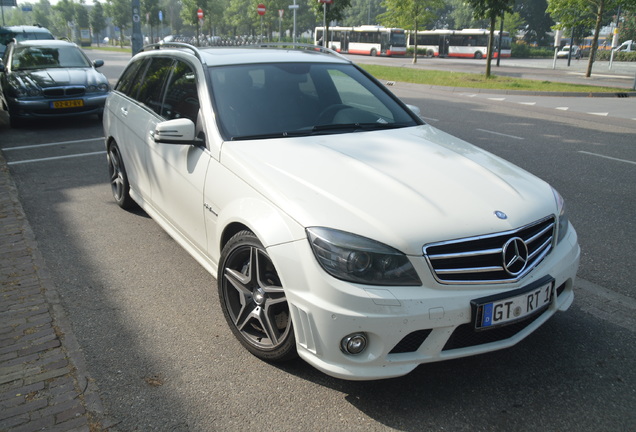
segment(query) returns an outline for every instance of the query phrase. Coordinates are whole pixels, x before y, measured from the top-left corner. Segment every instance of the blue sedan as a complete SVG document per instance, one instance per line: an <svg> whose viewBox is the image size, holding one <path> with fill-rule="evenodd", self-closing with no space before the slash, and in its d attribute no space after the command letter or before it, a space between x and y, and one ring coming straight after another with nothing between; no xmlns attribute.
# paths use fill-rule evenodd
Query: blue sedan
<svg viewBox="0 0 636 432"><path fill-rule="evenodd" d="M17 127L31 119L73 116L94 114L101 118L110 87L107 78L96 69L105 63L101 60L91 61L78 46L70 42L59 40L34 40L10 43L0 64L0 108L8 111L11 127Z"/></svg>

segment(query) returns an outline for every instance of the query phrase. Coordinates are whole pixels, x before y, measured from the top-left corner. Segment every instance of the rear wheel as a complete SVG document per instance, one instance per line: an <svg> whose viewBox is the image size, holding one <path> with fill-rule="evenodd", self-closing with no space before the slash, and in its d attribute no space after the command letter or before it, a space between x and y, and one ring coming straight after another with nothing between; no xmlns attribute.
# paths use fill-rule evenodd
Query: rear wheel
<svg viewBox="0 0 636 432"><path fill-rule="evenodd" d="M370 56L374 57L377 56L377 50L375 49L371 49L370 54Z"/></svg>
<svg viewBox="0 0 636 432"><path fill-rule="evenodd" d="M474 57L476 59L482 59L483 57L482 53L480 51L476 51L478 52L475 52Z"/></svg>
<svg viewBox="0 0 636 432"><path fill-rule="evenodd" d="M219 265L217 281L221 306L225 317L233 333L243 346L255 356L264 360L277 362L289 360L297 357L295 340L290 312L283 287L276 270L264 247L255 235L249 231L241 231L234 236L223 249Z"/></svg>
<svg viewBox="0 0 636 432"><path fill-rule="evenodd" d="M121 155L120 151L116 143L113 142L109 147L107 155L107 161L108 165L111 189L113 197L119 206L124 209L129 209L136 206L129 193L130 188L126 172Z"/></svg>

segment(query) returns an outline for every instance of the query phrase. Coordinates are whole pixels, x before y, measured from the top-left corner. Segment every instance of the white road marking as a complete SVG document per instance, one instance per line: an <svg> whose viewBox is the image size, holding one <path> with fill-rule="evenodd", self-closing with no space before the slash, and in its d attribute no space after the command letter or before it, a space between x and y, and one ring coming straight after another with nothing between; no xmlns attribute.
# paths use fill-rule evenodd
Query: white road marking
<svg viewBox="0 0 636 432"><path fill-rule="evenodd" d="M627 163L631 164L636 165L636 162L628 160L616 158L599 154L594 153L585 151L579 151L579 153L598 157L616 161Z"/></svg>
<svg viewBox="0 0 636 432"><path fill-rule="evenodd" d="M30 163L47 161L64 159L81 157L88 156L98 155L102 155L106 154L106 151L97 152L78 154L63 156L51 157L38 159L34 159L18 161L7 162L7 165L14 165Z"/></svg>
<svg viewBox="0 0 636 432"><path fill-rule="evenodd" d="M1 150L5 151L16 150L21 150L37 148L55 146L61 145L81 143L85 142L102 141L104 140L104 137L100 137L98 138L93 138L80 140L68 141L52 143L39 144L35 145L15 147L4 148Z"/></svg>
<svg viewBox="0 0 636 432"><path fill-rule="evenodd" d="M496 135L502 136L519 140L524 140L524 138L516 136L510 135L492 131L487 130L483 129L476 129L479 131Z"/></svg>

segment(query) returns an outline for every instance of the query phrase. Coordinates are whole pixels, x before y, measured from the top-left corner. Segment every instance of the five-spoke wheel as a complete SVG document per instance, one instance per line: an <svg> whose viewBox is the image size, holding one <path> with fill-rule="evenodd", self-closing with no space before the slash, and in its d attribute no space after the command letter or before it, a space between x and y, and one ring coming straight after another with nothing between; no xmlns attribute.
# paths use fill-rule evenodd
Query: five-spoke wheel
<svg viewBox="0 0 636 432"><path fill-rule="evenodd" d="M284 361L296 357L295 341L289 307L282 284L275 268L265 249L255 235L248 231L242 231L233 236L223 249L219 265L218 286L221 305L227 321L236 337L254 355L267 361Z"/></svg>
<svg viewBox="0 0 636 432"><path fill-rule="evenodd" d="M134 206L134 202L129 194L129 184L120 151L116 143L112 143L109 147L107 155L107 158L112 195L117 203L121 208L128 209Z"/></svg>

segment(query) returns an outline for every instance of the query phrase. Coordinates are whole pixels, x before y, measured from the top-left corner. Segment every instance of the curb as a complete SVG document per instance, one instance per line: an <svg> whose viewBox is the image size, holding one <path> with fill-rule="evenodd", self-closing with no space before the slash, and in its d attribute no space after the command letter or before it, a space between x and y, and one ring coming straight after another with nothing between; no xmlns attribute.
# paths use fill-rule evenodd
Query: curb
<svg viewBox="0 0 636 432"><path fill-rule="evenodd" d="M65 313L54 284L47 270L44 259L38 249L37 242L19 200L17 189L9 172L4 156L0 153L0 276L0 392L0 430L11 432L36 430L97 431L103 430L104 409L95 384L88 374L84 356L72 331L72 325Z"/></svg>

